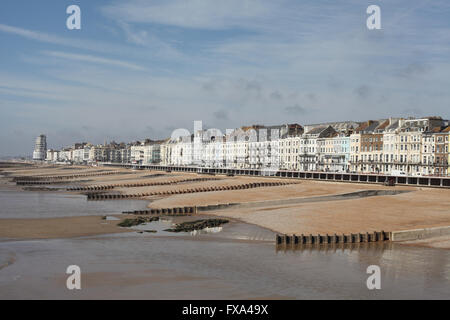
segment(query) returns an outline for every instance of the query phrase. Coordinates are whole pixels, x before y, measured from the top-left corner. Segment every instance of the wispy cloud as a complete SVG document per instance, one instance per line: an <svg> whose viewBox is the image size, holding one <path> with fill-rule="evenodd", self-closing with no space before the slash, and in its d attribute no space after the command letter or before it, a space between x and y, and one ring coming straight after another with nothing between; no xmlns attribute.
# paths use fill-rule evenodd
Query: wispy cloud
<svg viewBox="0 0 450 320"><path fill-rule="evenodd" d="M126 68L134 70L138 70L142 71L147 69L141 66L125 61L112 59L101 57L90 55L80 54L76 54L64 52L54 51L42 51L45 55L57 58L67 59L91 63L108 65L117 67Z"/></svg>
<svg viewBox="0 0 450 320"><path fill-rule="evenodd" d="M30 40L46 43L92 51L108 53L125 54L126 52L130 52L125 46L99 41L94 41L87 39L83 39L71 37L63 37L43 32L30 30L29 29L12 26L10 25L0 24L0 32L16 35Z"/></svg>
<svg viewBox="0 0 450 320"><path fill-rule="evenodd" d="M168 43L161 40L149 31L142 29L137 29L130 25L130 24L120 20L117 23L124 33L127 42L150 49L150 54L154 56L171 60L178 60L185 59L185 56L178 50Z"/></svg>
<svg viewBox="0 0 450 320"><path fill-rule="evenodd" d="M65 45L69 46L73 46L72 41L64 38L40 32L38 32L22 28L1 24L0 25L0 31L7 33L18 35L29 39L49 43Z"/></svg>
<svg viewBox="0 0 450 320"><path fill-rule="evenodd" d="M270 15L275 6L274 1L264 0L238 0L216 1L192 0L176 0L154 1L153 2L137 0L133 0L125 3L122 1L104 7L103 11L106 15L132 22L155 23L186 28L194 28L217 29L236 27L241 27L253 23L255 19L263 19Z"/></svg>

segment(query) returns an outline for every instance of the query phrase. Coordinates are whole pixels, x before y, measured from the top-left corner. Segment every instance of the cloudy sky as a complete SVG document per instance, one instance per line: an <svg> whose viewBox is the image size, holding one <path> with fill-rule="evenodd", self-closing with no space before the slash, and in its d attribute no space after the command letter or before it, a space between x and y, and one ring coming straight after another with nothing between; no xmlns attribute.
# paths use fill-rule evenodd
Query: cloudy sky
<svg viewBox="0 0 450 320"><path fill-rule="evenodd" d="M202 120L205 127L215 127L223 130L249 124L309 123L404 116L440 115L450 119L450 2L446 0L392 0L388 1L362 0L146 0L49 1L1 0L0 7L0 155L31 154L35 137L41 133L47 134L49 147L59 147L81 141L101 143L105 140L127 141L146 138L164 138L177 128L192 129L194 120ZM66 7L75 3L81 7L81 30L67 30L66 25ZM366 8L372 4L381 6L381 30L368 30L366 26Z"/></svg>

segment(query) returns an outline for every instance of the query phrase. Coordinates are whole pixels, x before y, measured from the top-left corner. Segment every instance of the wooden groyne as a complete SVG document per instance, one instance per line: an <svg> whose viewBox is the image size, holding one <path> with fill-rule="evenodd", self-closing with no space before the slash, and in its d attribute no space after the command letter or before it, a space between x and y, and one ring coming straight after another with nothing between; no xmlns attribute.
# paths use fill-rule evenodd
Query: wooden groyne
<svg viewBox="0 0 450 320"><path fill-rule="evenodd" d="M58 181L16 181L16 185L44 185L59 184L63 184L69 182L67 181L60 180Z"/></svg>
<svg viewBox="0 0 450 320"><path fill-rule="evenodd" d="M32 168L37 168L38 166L32 163L15 162L1 161L0 162L0 168L3 169L13 168L22 167L26 167L27 169Z"/></svg>
<svg viewBox="0 0 450 320"><path fill-rule="evenodd" d="M196 206L188 206L184 207L163 208L153 209L142 210L130 211L124 211L123 214L144 215L159 215L180 216L187 216L195 214L198 212Z"/></svg>
<svg viewBox="0 0 450 320"><path fill-rule="evenodd" d="M126 211L122 212L123 214L146 215L155 215L168 214L166 213L173 214L171 213L178 214L186 214L190 215L202 212L205 212L215 210L225 209L230 207L240 205L237 203L227 203L225 204L204 205L202 206L190 206L180 207L166 208L150 209L144 210Z"/></svg>
<svg viewBox="0 0 450 320"><path fill-rule="evenodd" d="M115 184L107 185L89 186L85 187L81 187L67 188L67 191L91 191L104 190L108 190L116 188L142 187L149 186L154 186L171 185L190 182L201 182L215 180L220 180L220 178L192 178L190 179L177 180L169 181L154 182L140 183Z"/></svg>
<svg viewBox="0 0 450 320"><path fill-rule="evenodd" d="M80 174L67 175L49 176L17 176L12 178L12 181L17 183L18 182L29 181L27 182L35 181L33 182L40 181L47 181L64 180L68 180L76 178L84 177L99 176L109 175L122 174L130 174L130 172L122 171L108 171L104 172L96 172Z"/></svg>
<svg viewBox="0 0 450 320"><path fill-rule="evenodd" d="M195 188L179 190L174 190L157 192L153 192L133 194L107 194L87 193L87 200L114 200L134 198L139 198L151 196L164 196L180 194L184 194L206 192L228 191L231 190L240 190L256 188L263 187L269 187L286 185L298 183L299 182L260 182L256 183L252 183L236 185L226 186L219 186L207 187Z"/></svg>
<svg viewBox="0 0 450 320"><path fill-rule="evenodd" d="M382 231L377 232L376 231L371 233L365 232L367 233L336 234L328 235L330 234L320 235L321 234L314 235L310 234L310 235L284 235L276 234L276 245L299 245L324 244L349 243L376 242L391 241L391 233Z"/></svg>
<svg viewBox="0 0 450 320"><path fill-rule="evenodd" d="M384 250L392 248L394 242L388 241L382 242L370 242L348 243L322 244L287 245L283 245L281 244L275 245L276 252L285 252L289 251L302 252L307 252L311 253L313 251L319 252L321 251L334 253L338 251L343 251L341 252L350 251L371 250L373 253L373 249L374 250L382 252Z"/></svg>

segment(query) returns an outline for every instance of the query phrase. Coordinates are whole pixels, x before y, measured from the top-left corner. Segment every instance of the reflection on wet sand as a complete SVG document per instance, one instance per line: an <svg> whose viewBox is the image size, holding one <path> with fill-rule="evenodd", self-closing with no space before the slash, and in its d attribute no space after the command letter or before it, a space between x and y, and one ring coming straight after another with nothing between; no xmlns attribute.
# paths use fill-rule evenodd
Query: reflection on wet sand
<svg viewBox="0 0 450 320"><path fill-rule="evenodd" d="M388 243L350 244L333 248L310 248L303 250L274 250L274 242L254 241L241 241L242 233L257 234L256 227L236 222L225 226L221 232L197 235L169 236L134 232L74 239L56 240L0 242L0 252L8 250L16 255L16 262L0 271L0 298L18 298L71 299L84 298L111 299L115 298L136 299L244 299L259 297L306 299L378 299L429 298L444 299L450 295L450 253L445 250L411 247ZM82 271L82 290L75 293L65 289L66 269L69 264L78 264ZM382 290L368 290L365 284L368 276L366 272L367 267L374 264L380 266L382 275Z"/></svg>
<svg viewBox="0 0 450 320"><path fill-rule="evenodd" d="M311 250L319 251L332 252L343 251L341 252L349 251L351 252L355 250L358 251L364 250L373 252L382 251L386 249L392 249L393 242L387 241L385 242L375 242L345 243L337 243L323 244L325 243L317 244L319 243L311 244L298 244L293 243L287 244L275 244L276 251L300 251L298 252L307 251L313 251Z"/></svg>

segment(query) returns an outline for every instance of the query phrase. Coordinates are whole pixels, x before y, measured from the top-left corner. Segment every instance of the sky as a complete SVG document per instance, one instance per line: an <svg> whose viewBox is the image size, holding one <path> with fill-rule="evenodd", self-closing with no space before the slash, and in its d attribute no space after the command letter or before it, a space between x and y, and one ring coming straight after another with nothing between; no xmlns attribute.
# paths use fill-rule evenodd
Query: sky
<svg viewBox="0 0 450 320"><path fill-rule="evenodd" d="M0 156L28 155L32 153L36 136L42 133L47 135L48 148L58 148L78 142L128 141L169 137L174 129L185 128L192 132L194 120L202 120L204 128L217 128L221 130L254 124L311 123L349 120L360 121L392 117L425 116L437 115L450 119L450 2L446 0L342 0L109 0L83 1L71 0L1 0L0 8ZM75 4L81 8L81 30L68 30L66 7ZM366 26L368 5L378 5L381 10L381 30L369 30Z"/></svg>

